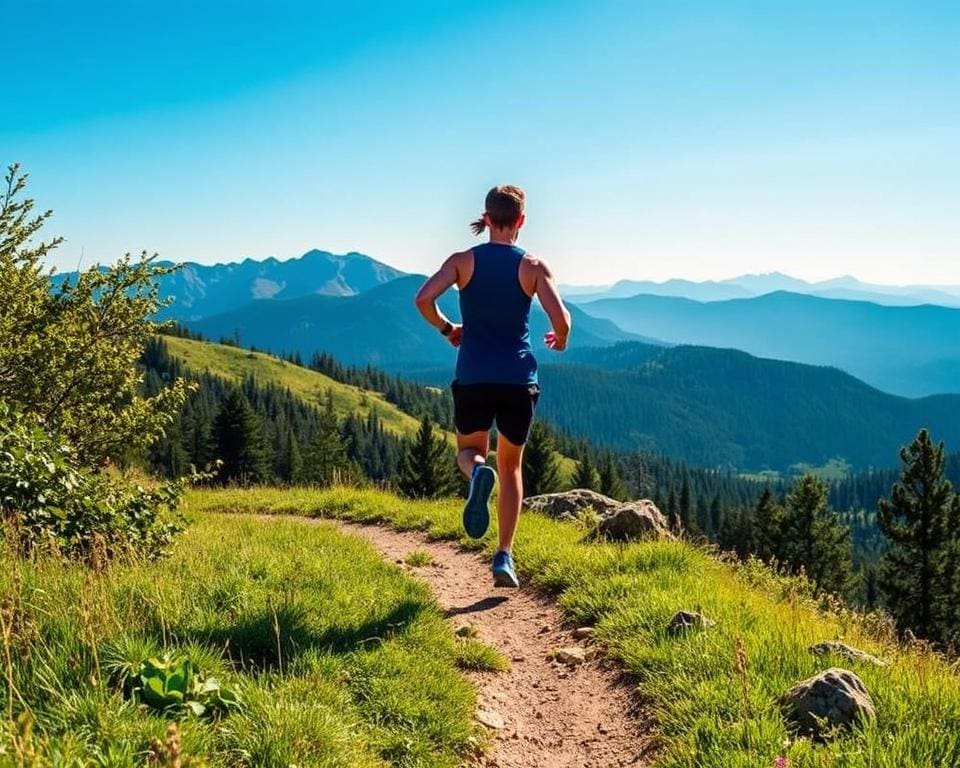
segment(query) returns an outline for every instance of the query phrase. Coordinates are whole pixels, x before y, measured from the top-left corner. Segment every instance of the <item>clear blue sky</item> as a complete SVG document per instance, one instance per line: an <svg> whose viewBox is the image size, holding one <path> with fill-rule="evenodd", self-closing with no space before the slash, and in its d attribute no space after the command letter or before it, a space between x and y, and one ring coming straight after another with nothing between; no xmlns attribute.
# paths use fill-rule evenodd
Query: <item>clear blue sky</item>
<svg viewBox="0 0 960 768"><path fill-rule="evenodd" d="M335 251L360 250L405 269L425 271L451 251L472 242L466 223L479 212L486 188L500 181L525 186L531 201L523 244L550 259L563 282L598 283L619 278L719 278L749 271L781 270L811 279L850 273L878 282L960 283L960 4L953 2L555 2L282 3L0 2L5 53L4 106L0 111L0 162L20 161L31 174L31 194L56 214L50 229L68 238L56 260L59 267L75 267L83 249L88 263L147 248L173 260L222 261L300 254L312 246Z"/></svg>

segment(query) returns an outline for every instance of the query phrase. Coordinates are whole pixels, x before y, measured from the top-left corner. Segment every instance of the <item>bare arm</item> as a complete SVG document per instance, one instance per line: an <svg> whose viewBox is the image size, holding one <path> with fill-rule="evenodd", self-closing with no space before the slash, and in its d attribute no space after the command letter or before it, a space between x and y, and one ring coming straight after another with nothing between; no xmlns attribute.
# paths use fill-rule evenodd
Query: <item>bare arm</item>
<svg viewBox="0 0 960 768"><path fill-rule="evenodd" d="M553 327L552 335L548 334L546 340L548 346L557 351L563 351L566 347L571 329L571 317L560 296L554 281L553 275L548 265L543 260L537 259L536 279L535 286L536 294Z"/></svg>
<svg viewBox="0 0 960 768"><path fill-rule="evenodd" d="M436 303L438 298L458 281L458 274L457 265L459 254L453 254L443 264L438 271L427 280L418 292L415 300L418 310L428 323L441 332L449 324L453 327L454 331L448 334L448 338L456 347L459 342L459 326L453 323L443 315Z"/></svg>

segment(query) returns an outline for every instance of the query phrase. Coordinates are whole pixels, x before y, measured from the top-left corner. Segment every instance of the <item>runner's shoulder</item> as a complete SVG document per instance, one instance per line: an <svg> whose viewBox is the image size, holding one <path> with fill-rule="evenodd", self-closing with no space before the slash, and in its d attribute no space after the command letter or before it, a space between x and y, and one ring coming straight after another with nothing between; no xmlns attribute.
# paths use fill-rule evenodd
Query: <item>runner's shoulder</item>
<svg viewBox="0 0 960 768"><path fill-rule="evenodd" d="M539 276L552 277L552 273L548 263L542 258L534 254L527 252L522 258L522 263L525 267L531 273Z"/></svg>

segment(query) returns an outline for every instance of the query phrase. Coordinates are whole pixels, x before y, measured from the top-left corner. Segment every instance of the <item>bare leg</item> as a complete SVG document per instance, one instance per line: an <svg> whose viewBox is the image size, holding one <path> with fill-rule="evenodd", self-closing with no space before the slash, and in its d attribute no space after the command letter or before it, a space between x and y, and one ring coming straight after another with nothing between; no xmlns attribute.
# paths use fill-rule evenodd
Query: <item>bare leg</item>
<svg viewBox="0 0 960 768"><path fill-rule="evenodd" d="M489 433L485 431L466 434L457 433L457 464L459 469L469 480L472 476L473 470L478 465L486 463L486 458L489 448Z"/></svg>
<svg viewBox="0 0 960 768"><path fill-rule="evenodd" d="M498 437L497 460L500 483L498 502L499 536L499 549L507 552L511 551L520 512L523 494L522 487L522 464L523 446L512 445L501 433Z"/></svg>

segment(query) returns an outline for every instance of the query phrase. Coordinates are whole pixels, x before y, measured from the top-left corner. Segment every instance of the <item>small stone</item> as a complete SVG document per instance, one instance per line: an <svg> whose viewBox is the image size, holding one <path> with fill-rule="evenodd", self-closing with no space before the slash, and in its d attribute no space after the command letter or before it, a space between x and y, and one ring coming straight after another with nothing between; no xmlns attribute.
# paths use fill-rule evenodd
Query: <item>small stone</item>
<svg viewBox="0 0 960 768"><path fill-rule="evenodd" d="M525 661L525 657L523 655L517 654L511 656L511 661L517 663Z"/></svg>
<svg viewBox="0 0 960 768"><path fill-rule="evenodd" d="M609 728L603 723L598 723L598 726L597 726L599 733L604 734L608 734L609 732Z"/></svg>
<svg viewBox="0 0 960 768"><path fill-rule="evenodd" d="M695 629L706 629L715 626L716 622L707 618L701 613L681 610L674 614L667 626L666 630L668 635L675 637Z"/></svg>
<svg viewBox="0 0 960 768"><path fill-rule="evenodd" d="M808 649L813 655L820 656L831 654L835 654L844 658L848 661L861 662L881 667L887 666L888 662L870 654L841 642L831 641L827 641L812 645Z"/></svg>
<svg viewBox="0 0 960 768"><path fill-rule="evenodd" d="M579 640L583 640L592 637L596 631L593 627L586 626L576 628L573 632L573 638Z"/></svg>
<svg viewBox="0 0 960 768"><path fill-rule="evenodd" d="M493 710L481 707L477 709L476 719L485 726L493 730L502 730L505 726L505 721L503 717L500 713Z"/></svg>
<svg viewBox="0 0 960 768"><path fill-rule="evenodd" d="M553 652L553 658L557 661L568 666L575 666L586 662L586 653L582 648L575 646L570 647L562 648L558 649Z"/></svg>

